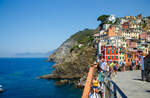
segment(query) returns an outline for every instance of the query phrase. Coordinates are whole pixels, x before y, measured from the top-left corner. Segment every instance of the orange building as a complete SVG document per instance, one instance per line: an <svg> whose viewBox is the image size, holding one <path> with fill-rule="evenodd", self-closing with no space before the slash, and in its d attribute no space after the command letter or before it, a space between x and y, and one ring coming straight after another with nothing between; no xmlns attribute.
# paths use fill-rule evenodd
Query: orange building
<svg viewBox="0 0 150 98"><path fill-rule="evenodd" d="M116 27L112 26L108 29L108 37L111 37L116 36L115 32L115 28Z"/></svg>
<svg viewBox="0 0 150 98"><path fill-rule="evenodd" d="M131 64L132 60L136 62L136 65L138 65L139 58L140 54L139 56L140 52L139 51L135 51L133 52L129 52L125 54L125 58L126 66L131 66Z"/></svg>
<svg viewBox="0 0 150 98"><path fill-rule="evenodd" d="M129 52L125 54L125 58L126 66L131 66L131 62L135 60L135 53L133 52Z"/></svg>

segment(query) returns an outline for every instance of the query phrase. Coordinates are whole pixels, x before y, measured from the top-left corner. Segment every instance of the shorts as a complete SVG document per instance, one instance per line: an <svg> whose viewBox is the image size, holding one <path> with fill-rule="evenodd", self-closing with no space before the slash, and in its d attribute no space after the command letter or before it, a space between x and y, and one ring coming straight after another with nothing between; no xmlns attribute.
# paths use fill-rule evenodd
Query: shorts
<svg viewBox="0 0 150 98"><path fill-rule="evenodd" d="M93 86L93 89L99 89L99 87L97 86Z"/></svg>
<svg viewBox="0 0 150 98"><path fill-rule="evenodd" d="M115 66L114 65L114 70L117 71L117 67Z"/></svg>

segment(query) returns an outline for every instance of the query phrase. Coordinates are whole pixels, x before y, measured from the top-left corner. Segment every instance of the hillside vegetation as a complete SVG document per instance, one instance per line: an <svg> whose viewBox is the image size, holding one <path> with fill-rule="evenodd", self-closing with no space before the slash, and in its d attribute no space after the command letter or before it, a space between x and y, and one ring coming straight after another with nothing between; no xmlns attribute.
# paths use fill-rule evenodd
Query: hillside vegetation
<svg viewBox="0 0 150 98"><path fill-rule="evenodd" d="M68 79L72 79L74 78L79 79L88 73L88 71L90 64L95 60L94 56L95 57L96 50L97 49L93 48L93 43L94 37L93 39L93 34L97 32L98 31L90 29L86 29L82 31L80 31L78 32L73 35L67 40L57 49L55 53L54 53L49 57L49 61L54 61L57 63L54 66L54 70L51 74L40 77L43 78L55 78Z"/></svg>

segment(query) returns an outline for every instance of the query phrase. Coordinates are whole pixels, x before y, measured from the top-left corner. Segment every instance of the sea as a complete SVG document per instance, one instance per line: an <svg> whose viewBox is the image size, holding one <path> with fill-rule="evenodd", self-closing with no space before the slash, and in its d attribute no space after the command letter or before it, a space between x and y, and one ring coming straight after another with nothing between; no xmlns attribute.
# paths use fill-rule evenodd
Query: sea
<svg viewBox="0 0 150 98"><path fill-rule="evenodd" d="M49 58L0 58L0 85L2 85L5 91L2 93L0 93L0 98L81 98L82 90L83 89L75 88L73 84L63 85L61 86L55 85L55 80L51 80L41 79L38 77L40 76L51 73L54 69L51 67L56 63L52 62L44 62Z"/></svg>

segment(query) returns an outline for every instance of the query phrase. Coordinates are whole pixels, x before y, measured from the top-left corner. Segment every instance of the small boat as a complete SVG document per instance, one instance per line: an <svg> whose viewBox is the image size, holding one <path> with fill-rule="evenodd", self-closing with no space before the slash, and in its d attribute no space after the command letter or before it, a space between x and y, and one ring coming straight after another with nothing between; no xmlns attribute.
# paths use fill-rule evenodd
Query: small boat
<svg viewBox="0 0 150 98"><path fill-rule="evenodd" d="M4 88L3 90L2 85L0 85L0 93L4 91Z"/></svg>

